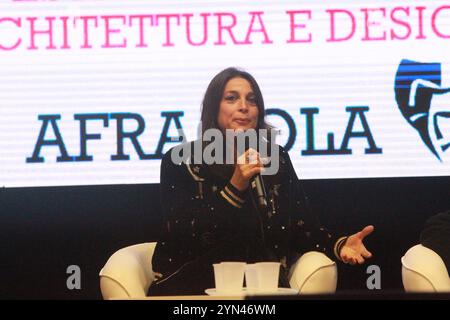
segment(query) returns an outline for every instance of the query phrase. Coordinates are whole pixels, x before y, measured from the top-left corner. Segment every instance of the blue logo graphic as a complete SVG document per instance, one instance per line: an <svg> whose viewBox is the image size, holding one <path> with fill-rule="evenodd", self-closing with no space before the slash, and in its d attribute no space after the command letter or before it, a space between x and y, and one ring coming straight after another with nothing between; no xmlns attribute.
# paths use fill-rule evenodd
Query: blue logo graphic
<svg viewBox="0 0 450 320"><path fill-rule="evenodd" d="M450 92L450 87L442 87L442 72L440 63L423 63L404 59L400 63L396 74L395 83L395 95L399 110L411 126L417 130L422 140L432 153L441 161L442 153L446 151L450 148L450 141L443 139L446 132L443 133L439 125L439 121L450 117L450 95L448 95L447 103L444 107L439 109L433 108L433 102L436 102L442 95ZM450 135L447 132L447 139Z"/></svg>

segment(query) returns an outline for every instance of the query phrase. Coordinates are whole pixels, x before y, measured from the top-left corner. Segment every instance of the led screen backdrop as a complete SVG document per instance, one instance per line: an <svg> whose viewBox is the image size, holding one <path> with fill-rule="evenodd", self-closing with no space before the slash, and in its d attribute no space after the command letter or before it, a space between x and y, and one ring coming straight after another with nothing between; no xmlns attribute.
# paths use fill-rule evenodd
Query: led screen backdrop
<svg viewBox="0 0 450 320"><path fill-rule="evenodd" d="M173 1L8 1L0 2L0 186L10 187L112 184L158 183L161 155L176 144L181 133L190 140L197 138L202 97L209 82L216 73L229 66L237 66L251 72L260 84L265 99L268 121L280 130L279 143L288 149L300 179L430 176L450 175L450 1Z"/></svg>

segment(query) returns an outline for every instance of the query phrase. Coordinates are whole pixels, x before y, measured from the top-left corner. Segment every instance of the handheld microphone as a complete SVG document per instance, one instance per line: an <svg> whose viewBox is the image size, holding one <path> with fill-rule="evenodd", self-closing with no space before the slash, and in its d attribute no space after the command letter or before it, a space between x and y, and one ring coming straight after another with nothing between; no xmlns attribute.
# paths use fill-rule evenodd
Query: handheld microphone
<svg viewBox="0 0 450 320"><path fill-rule="evenodd" d="M266 213L267 211L268 206L266 192L264 184L262 177L260 173L258 173L250 179L250 186L252 191L253 197L255 201L257 206L261 213Z"/></svg>
<svg viewBox="0 0 450 320"><path fill-rule="evenodd" d="M266 192L264 182L260 173L257 173L257 174L250 178L249 182L251 190L251 194L255 204L261 215L262 214L266 214L268 211L268 204ZM249 150L250 146L249 141L245 140L246 142L246 150Z"/></svg>

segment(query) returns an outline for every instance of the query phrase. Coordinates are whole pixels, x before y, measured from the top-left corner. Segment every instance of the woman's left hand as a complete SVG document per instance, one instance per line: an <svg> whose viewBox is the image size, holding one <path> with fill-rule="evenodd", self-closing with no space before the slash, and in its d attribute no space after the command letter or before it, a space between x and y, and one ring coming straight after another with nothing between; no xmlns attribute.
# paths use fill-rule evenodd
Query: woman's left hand
<svg viewBox="0 0 450 320"><path fill-rule="evenodd" d="M345 244L342 248L340 254L341 259L344 263L348 263L352 265L364 263L365 259L370 258L372 255L366 248L363 243L363 239L374 231L374 226L370 225L364 228L360 231L348 237L348 238Z"/></svg>

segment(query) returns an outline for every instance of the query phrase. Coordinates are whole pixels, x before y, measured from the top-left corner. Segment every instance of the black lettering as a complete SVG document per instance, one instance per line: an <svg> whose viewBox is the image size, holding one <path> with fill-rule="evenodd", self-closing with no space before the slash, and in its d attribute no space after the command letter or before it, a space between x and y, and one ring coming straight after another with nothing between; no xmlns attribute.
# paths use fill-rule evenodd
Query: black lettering
<svg viewBox="0 0 450 320"><path fill-rule="evenodd" d="M345 150L336 150L334 146L334 133L327 133L327 149L320 150L315 148L314 123L314 115L319 113L319 108L302 108L300 112L301 114L305 114L306 118L306 149L301 152L302 155L312 156L313 155L334 155L345 154L349 153Z"/></svg>
<svg viewBox="0 0 450 320"><path fill-rule="evenodd" d="M59 148L60 154L56 159L57 162L68 162L73 161L71 156L69 156L59 129L56 121L62 117L59 115L39 115L37 119L43 121L39 135L32 155L31 157L26 158L26 163L42 163L45 159L39 155L43 146L56 146ZM45 135L49 124L51 124L55 137L55 139L45 139Z"/></svg>
<svg viewBox="0 0 450 320"><path fill-rule="evenodd" d="M289 131L288 139L284 147L286 151L288 151L293 147L297 133L296 128L294 121L290 115L285 111L281 109L275 108L271 108L266 110L266 115L277 115L284 119L288 125Z"/></svg>
<svg viewBox="0 0 450 320"><path fill-rule="evenodd" d="M182 142L186 140L186 136L185 135L179 118L185 115L183 111L175 111L173 112L161 112L161 116L166 118L158 144L155 154L155 158L161 159L163 155L162 153L163 148L166 143ZM174 120L176 128L179 132L179 136L173 137L168 136L169 127L172 119Z"/></svg>
<svg viewBox="0 0 450 320"><path fill-rule="evenodd" d="M343 139L340 150L348 152L350 154L352 153L351 149L348 149L348 143L351 138L366 138L369 145L369 148L364 149L366 154L375 154L382 153L382 149L377 147L369 127L367 120L365 116L365 112L369 110L369 106L356 106L352 107L346 107L346 111L350 112L350 116L348 124ZM363 128L363 131L353 131L353 127L357 116L360 118L361 124Z"/></svg>
<svg viewBox="0 0 450 320"><path fill-rule="evenodd" d="M74 158L77 161L93 161L93 156L87 154L87 140L101 139L101 134L87 134L86 123L89 120L103 120L103 126L107 128L109 124L108 119L108 114L75 114L74 119L80 121L80 155Z"/></svg>
<svg viewBox="0 0 450 320"><path fill-rule="evenodd" d="M138 140L138 136L142 134L145 128L145 124L144 120L141 115L134 113L112 113L111 118L117 120L117 154L111 156L111 160L129 160L130 156L124 153L124 139L130 139L140 159L154 159L153 155L149 154L145 154ZM139 124L136 130L132 132L124 132L124 120L134 120Z"/></svg>

